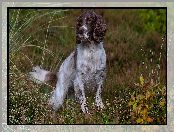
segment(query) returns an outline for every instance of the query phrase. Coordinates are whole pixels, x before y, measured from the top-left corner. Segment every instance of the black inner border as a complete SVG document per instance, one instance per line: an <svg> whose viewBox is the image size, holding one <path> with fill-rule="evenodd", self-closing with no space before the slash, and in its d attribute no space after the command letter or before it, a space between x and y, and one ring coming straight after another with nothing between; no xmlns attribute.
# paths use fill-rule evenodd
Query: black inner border
<svg viewBox="0 0 174 132"><path fill-rule="evenodd" d="M28 9L26 10L31 9L117 9L115 10L120 9L165 9L166 11L166 44L167 42L167 7L7 7L7 125L167 125L167 117L166 120L166 124L9 124L9 110L8 106L9 100L9 82L8 84L9 80L9 10L12 9ZM167 93L167 43L166 45L166 95ZM168 115L167 112L167 106L166 109L166 116ZM167 101L167 94L166 96L166 103Z"/></svg>

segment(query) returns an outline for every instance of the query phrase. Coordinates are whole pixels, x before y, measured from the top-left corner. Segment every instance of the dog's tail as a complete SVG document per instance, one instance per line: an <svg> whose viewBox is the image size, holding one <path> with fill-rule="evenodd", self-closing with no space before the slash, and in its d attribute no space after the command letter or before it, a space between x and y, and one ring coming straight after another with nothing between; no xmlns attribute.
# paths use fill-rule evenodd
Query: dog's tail
<svg viewBox="0 0 174 132"><path fill-rule="evenodd" d="M40 68L39 66L35 66L37 67L33 67L33 71L31 72L29 72L29 77L30 79L35 81L35 82L39 84L47 82L54 82L52 83L57 82L57 77L56 73L55 73L48 71L45 70Z"/></svg>

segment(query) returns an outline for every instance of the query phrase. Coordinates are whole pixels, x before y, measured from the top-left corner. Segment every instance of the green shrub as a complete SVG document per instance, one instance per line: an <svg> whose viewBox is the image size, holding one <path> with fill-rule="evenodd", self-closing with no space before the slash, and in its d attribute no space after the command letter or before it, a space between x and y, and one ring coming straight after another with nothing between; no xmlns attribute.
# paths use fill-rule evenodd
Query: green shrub
<svg viewBox="0 0 174 132"><path fill-rule="evenodd" d="M145 82L143 76L140 76L140 79L138 84L136 84L137 88L141 89L143 92L136 94L135 91L133 95L132 95L130 100L128 104L131 110L130 114L131 116L131 123L136 124L166 124L166 87L159 84L155 84L152 79L150 82L146 83Z"/></svg>
<svg viewBox="0 0 174 132"><path fill-rule="evenodd" d="M142 20L142 21L145 31L152 32L154 31L160 33L162 35L166 35L166 10L164 9L143 9L145 10L141 10L139 13L139 15Z"/></svg>

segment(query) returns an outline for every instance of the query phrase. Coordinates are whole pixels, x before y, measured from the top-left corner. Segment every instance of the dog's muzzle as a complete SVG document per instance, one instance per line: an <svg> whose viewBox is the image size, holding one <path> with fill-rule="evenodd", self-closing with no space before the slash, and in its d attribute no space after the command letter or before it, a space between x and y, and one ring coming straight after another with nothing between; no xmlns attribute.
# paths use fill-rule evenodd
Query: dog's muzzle
<svg viewBox="0 0 174 132"><path fill-rule="evenodd" d="M88 33L88 29L86 25L84 25L80 27L79 32L79 34L80 32L79 37L83 39L88 40L89 36Z"/></svg>

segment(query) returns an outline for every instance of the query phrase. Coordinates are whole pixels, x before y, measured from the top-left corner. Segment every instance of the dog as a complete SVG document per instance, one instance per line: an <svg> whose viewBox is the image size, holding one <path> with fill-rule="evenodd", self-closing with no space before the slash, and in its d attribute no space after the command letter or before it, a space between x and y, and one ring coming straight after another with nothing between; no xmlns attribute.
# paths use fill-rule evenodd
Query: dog
<svg viewBox="0 0 174 132"><path fill-rule="evenodd" d="M31 78L35 80L39 83L47 82L51 80L57 80L56 87L51 98L50 98L49 102L53 107L54 110L57 110L62 105L67 94L73 88L75 95L76 99L78 100L81 106L81 110L85 113L89 113L88 108L86 102L86 97L85 93L86 89L92 88L96 89L95 102L96 106L102 109L105 107L102 101L101 94L103 88L103 84L106 77L106 56L105 51L103 45L104 37L107 29L106 24L101 15L96 14L93 10L88 10L83 13L77 18L76 31L76 42L77 46L75 50L66 58L60 67L59 71L57 73L53 73L40 68L39 66L34 67L32 72L29 73Z"/></svg>

